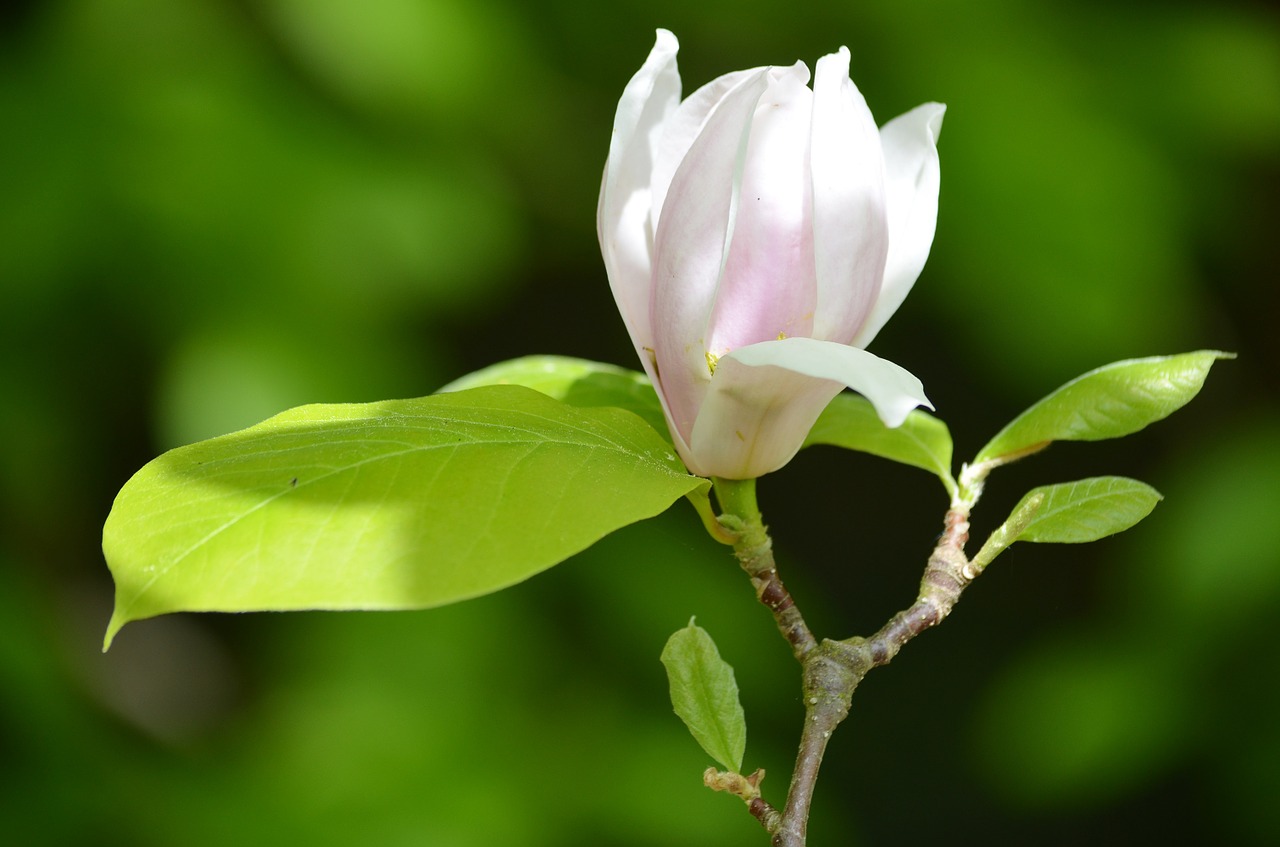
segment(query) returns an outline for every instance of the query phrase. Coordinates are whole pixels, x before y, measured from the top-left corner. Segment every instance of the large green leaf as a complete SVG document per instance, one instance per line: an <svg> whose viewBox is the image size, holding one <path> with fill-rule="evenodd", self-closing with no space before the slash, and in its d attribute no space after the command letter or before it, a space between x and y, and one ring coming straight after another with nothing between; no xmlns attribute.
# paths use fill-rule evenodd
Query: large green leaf
<svg viewBox="0 0 1280 847"><path fill-rule="evenodd" d="M824 444L865 452L932 472L940 478L951 494L955 485L951 475L952 442L948 428L942 421L920 410L913 410L898 428L889 428L880 419L870 401L859 395L846 392L838 395L821 414L805 441L805 446Z"/></svg>
<svg viewBox="0 0 1280 847"><path fill-rule="evenodd" d="M629 410L640 416L669 442L670 436L656 391L644 374L604 363L564 356L536 355L500 362L457 379L440 389L441 393L489 385L521 385L538 391L573 406L584 408L612 406Z"/></svg>
<svg viewBox="0 0 1280 847"><path fill-rule="evenodd" d="M1120 437L1137 431L1167 416L1194 398L1199 391L1214 361L1232 356L1219 351L1198 351L1186 354L1121 361L1095 369L1067 383L1026 410L1003 429L977 454L974 464L1019 455L1057 440L1091 441Z"/></svg>
<svg viewBox="0 0 1280 847"><path fill-rule="evenodd" d="M103 548L116 582L116 607L107 632L107 644L124 623L173 611L425 608L484 594L520 581L559 562L619 527L660 513L680 497L709 483L688 475L668 446L639 418L619 409L577 409L520 386L497 386L423 398L358 405L315 405L293 409L246 430L170 451L145 466L120 491L104 528Z"/></svg>
<svg viewBox="0 0 1280 847"><path fill-rule="evenodd" d="M673 633L660 656L668 674L671 700L676 713L684 722L704 751L728 770L740 773L746 742L745 717L732 667L722 659L710 635L691 620L689 625Z"/></svg>

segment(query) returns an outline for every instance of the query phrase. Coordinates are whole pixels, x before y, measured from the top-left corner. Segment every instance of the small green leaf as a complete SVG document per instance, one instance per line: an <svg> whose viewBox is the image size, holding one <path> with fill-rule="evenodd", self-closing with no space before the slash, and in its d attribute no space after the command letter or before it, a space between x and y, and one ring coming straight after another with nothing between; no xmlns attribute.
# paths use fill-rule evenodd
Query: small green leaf
<svg viewBox="0 0 1280 847"><path fill-rule="evenodd" d="M588 408L611 406L625 409L638 415L647 422L665 439L671 439L656 391L644 374L604 363L562 356L536 355L500 362L462 377L439 389L439 394L488 385L519 385L533 389L575 407Z"/></svg>
<svg viewBox="0 0 1280 847"><path fill-rule="evenodd" d="M1128 529L1150 514L1162 496L1155 489L1139 481L1122 477L1109 476L1039 487L1028 493L1012 511L1015 516L1038 497L1041 502L1014 540L1035 542L1072 543L1090 542Z"/></svg>
<svg viewBox="0 0 1280 847"><path fill-rule="evenodd" d="M357 405L312 405L291 410L246 430L170 451L145 466L122 489L104 526L103 549L116 582L116 607L106 635L107 644L124 623L169 612L322 609L415 609L441 605L502 589L556 564L624 525L655 515L708 481L688 475L670 447L637 417L619 409L576 409L521 386L498 386L424 398Z"/></svg>
<svg viewBox="0 0 1280 847"><path fill-rule="evenodd" d="M1200 351L1186 354L1121 361L1100 367L1067 383L1026 410L1003 429L978 454L973 464L1020 456L1058 440L1092 441L1119 437L1133 433L1171 414L1197 395L1214 361L1234 356L1220 351Z"/></svg>
<svg viewBox="0 0 1280 847"><path fill-rule="evenodd" d="M881 421L870 401L859 395L846 392L838 395L821 414L805 441L805 446L825 444L868 453L925 470L937 475L950 493L954 493L955 484L951 474L952 442L948 428L941 420L920 410L913 410L902 425L896 428L889 428Z"/></svg>
<svg viewBox="0 0 1280 847"><path fill-rule="evenodd" d="M709 634L691 620L688 626L675 632L664 647L661 657L669 678L670 695L675 711L707 754L728 770L740 773L746 742L745 720L732 667L723 660Z"/></svg>

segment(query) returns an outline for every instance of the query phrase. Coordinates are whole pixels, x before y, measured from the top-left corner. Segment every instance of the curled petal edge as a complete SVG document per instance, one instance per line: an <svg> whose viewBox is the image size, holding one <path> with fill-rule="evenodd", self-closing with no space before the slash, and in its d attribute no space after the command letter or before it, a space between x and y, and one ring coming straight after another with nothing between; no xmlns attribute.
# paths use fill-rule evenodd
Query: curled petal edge
<svg viewBox="0 0 1280 847"><path fill-rule="evenodd" d="M736 350L726 356L752 368L771 365L811 377L835 381L865 396L875 406L877 413L886 426L894 428L902 424L911 410L918 406L934 409L924 392L921 381L901 366L856 347L808 338L791 338L750 345Z"/></svg>
<svg viewBox="0 0 1280 847"><path fill-rule="evenodd" d="M755 478L784 466L795 455L823 408L845 387L854 389L868 398L885 424L893 428L902 424L911 410L918 406L932 407L918 378L899 366L858 348L807 338L792 338L745 346L721 358L696 421L685 458L690 470L701 475L736 479Z"/></svg>

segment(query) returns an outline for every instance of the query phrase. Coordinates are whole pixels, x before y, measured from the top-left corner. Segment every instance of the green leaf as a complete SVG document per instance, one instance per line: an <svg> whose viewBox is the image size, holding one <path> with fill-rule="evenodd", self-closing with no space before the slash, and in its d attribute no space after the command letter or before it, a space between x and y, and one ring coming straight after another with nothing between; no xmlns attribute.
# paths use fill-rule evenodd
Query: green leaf
<svg viewBox="0 0 1280 847"><path fill-rule="evenodd" d="M1162 497L1154 488L1139 481L1122 477L1109 476L1039 487L1028 493L1012 511L1015 515L1030 501L1037 497L1042 498L1039 506L1014 540L1035 542L1074 543L1090 542L1128 529L1149 515Z"/></svg>
<svg viewBox="0 0 1280 847"><path fill-rule="evenodd" d="M948 428L941 420L920 410L913 410L902 425L896 428L889 428L881 421L870 401L859 395L845 392L835 397L820 416L805 441L805 446L825 444L868 453L925 470L937 475L950 493L954 493L955 484L951 474L952 442Z"/></svg>
<svg viewBox="0 0 1280 847"><path fill-rule="evenodd" d="M1200 351L1186 354L1121 361L1100 367L1067 383L1026 410L996 435L977 455L974 464L1015 458L1059 440L1091 441L1120 437L1140 430L1172 413L1197 395L1214 361L1234 356L1220 351Z"/></svg>
<svg viewBox="0 0 1280 847"><path fill-rule="evenodd" d="M1012 510L1009 518L994 531L971 561L971 569L977 574L1015 541L1050 543L1086 543L1126 530L1145 518L1162 498L1156 490L1141 482L1123 477L1096 477L1073 482L1039 487L1027 493Z"/></svg>
<svg viewBox="0 0 1280 847"><path fill-rule="evenodd" d="M497 386L423 398L356 405L312 405L291 410L246 430L170 451L145 466L122 489L104 526L103 548L116 583L116 607L106 635L107 644L124 623L169 612L319 609L418 609L466 599L512 585L559 562L620 527L657 514L708 481L689 475L667 445L637 417L619 409L576 409L521 386Z"/></svg>
<svg viewBox="0 0 1280 847"><path fill-rule="evenodd" d="M675 632L664 647L661 658L668 675L671 699L675 711L707 754L728 770L740 773L746 742L745 720L732 667L723 660L709 634L691 620L688 626Z"/></svg>
<svg viewBox="0 0 1280 847"><path fill-rule="evenodd" d="M636 413L670 443L670 436L657 394L647 377L642 373L595 361L559 356L537 355L500 362L462 377L439 389L439 394L488 385L519 385L536 390L572 406L581 408L618 407Z"/></svg>

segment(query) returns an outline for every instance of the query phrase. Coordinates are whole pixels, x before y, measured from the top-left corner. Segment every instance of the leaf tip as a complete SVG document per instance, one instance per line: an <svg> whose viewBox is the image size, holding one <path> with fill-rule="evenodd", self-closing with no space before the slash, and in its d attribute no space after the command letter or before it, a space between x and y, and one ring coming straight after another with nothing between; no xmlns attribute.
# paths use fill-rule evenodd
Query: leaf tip
<svg viewBox="0 0 1280 847"><path fill-rule="evenodd" d="M115 637L123 627L127 621L119 617L118 614L113 613L104 636L102 650L103 654L109 651Z"/></svg>

